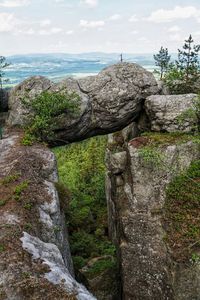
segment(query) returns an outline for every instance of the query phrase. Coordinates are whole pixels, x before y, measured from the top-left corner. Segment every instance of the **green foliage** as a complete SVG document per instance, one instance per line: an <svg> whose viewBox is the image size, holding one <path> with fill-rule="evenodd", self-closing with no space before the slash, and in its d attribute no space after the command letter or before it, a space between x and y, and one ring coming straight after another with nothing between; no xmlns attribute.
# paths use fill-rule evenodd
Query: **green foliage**
<svg viewBox="0 0 200 300"><path fill-rule="evenodd" d="M67 213L69 209L69 205L71 198L71 193L64 183L60 181L56 183L55 182L55 186L57 190L59 197L61 208Z"/></svg>
<svg viewBox="0 0 200 300"><path fill-rule="evenodd" d="M1 109L1 104L3 100L4 95L3 90L3 84L9 81L7 80L9 79L3 78L5 77L5 73L4 71L10 64L9 65L6 61L6 58L4 56L0 56L0 112L2 108Z"/></svg>
<svg viewBox="0 0 200 300"><path fill-rule="evenodd" d="M197 92L195 85L196 81L200 79L200 72L199 57L200 45L193 45L194 42L191 35L190 35L188 39L186 40L182 50L178 49L178 58L175 62L170 64L168 70L164 76L164 80L169 89L172 94L180 94L193 92Z"/></svg>
<svg viewBox="0 0 200 300"><path fill-rule="evenodd" d="M200 263L200 255L196 253L192 253L191 259L193 263Z"/></svg>
<svg viewBox="0 0 200 300"><path fill-rule="evenodd" d="M139 149L138 151L139 155L143 160L145 163L151 166L153 165L154 167L161 168L163 164L165 158L161 151L158 150L154 147L149 146L145 146L145 147Z"/></svg>
<svg viewBox="0 0 200 300"><path fill-rule="evenodd" d="M155 65L159 67L159 72L158 70L154 71L160 75L160 80L162 80L164 75L168 69L169 65L169 64L171 57L168 53L168 49L166 48L161 47L158 54L157 54L153 56L155 61Z"/></svg>
<svg viewBox="0 0 200 300"><path fill-rule="evenodd" d="M0 207L5 205L7 201L5 200L0 200Z"/></svg>
<svg viewBox="0 0 200 300"><path fill-rule="evenodd" d="M68 117L74 116L79 112L80 106L80 98L75 92L71 93L65 92L66 93L45 91L34 98L31 102L28 98L22 101L25 107L30 110L30 121L26 128L26 133L24 138L22 142L25 146L31 144L33 140L37 140L41 141L50 140L54 137L54 133L57 127L57 124L67 113Z"/></svg>
<svg viewBox="0 0 200 300"><path fill-rule="evenodd" d="M81 256L75 255L77 256L73 256L73 262L75 270L78 270L84 267L87 261L87 259L85 259Z"/></svg>
<svg viewBox="0 0 200 300"><path fill-rule="evenodd" d="M57 157L59 174L61 182L69 188L71 192L71 197L64 196L62 202L66 201L68 207L66 215L68 223L70 243L71 250L76 271L85 265L87 261L94 257L106 255L115 255L115 248L109 240L107 234L108 230L107 226L107 209L105 193L105 165L104 160L107 141L107 137L95 137L83 142L74 144L64 147L55 148L55 153Z"/></svg>
<svg viewBox="0 0 200 300"><path fill-rule="evenodd" d="M31 203L25 203L23 207L28 210L31 210L33 208L33 204Z"/></svg>
<svg viewBox="0 0 200 300"><path fill-rule="evenodd" d="M165 207L165 226L167 230L168 236L167 240L174 251L176 259L183 260L187 259L191 256L191 252L194 244L195 247L200 247L200 225L199 221L200 217L200 160L196 160L198 161L193 161L188 170L180 175L175 177L169 185L166 192L167 196L167 199Z"/></svg>
<svg viewBox="0 0 200 300"><path fill-rule="evenodd" d="M25 146L29 146L33 145L34 141L35 143L36 137L34 135L29 132L29 130L27 130L24 135L23 140L22 138L21 144Z"/></svg>
<svg viewBox="0 0 200 300"><path fill-rule="evenodd" d="M32 228L32 224L30 223L25 223L24 225L24 229L27 230L31 230Z"/></svg>
<svg viewBox="0 0 200 300"><path fill-rule="evenodd" d="M110 270L114 269L112 270L115 272L116 272L115 267L116 269L116 262L115 260L110 258L110 257L105 258L98 260L92 265L86 273L88 278L92 279L93 278L105 271L109 269Z"/></svg>
<svg viewBox="0 0 200 300"><path fill-rule="evenodd" d="M180 124L185 123L186 120L191 121L195 124L194 125L193 131L200 132L200 93L197 97L197 98L194 99L192 104L193 104L191 108L190 108L185 111L177 118Z"/></svg>
<svg viewBox="0 0 200 300"><path fill-rule="evenodd" d="M179 131L177 132L168 133L152 132L146 132L142 134L143 137L147 137L149 140L148 145L151 147L155 148L164 146L168 145L177 144L181 144L185 143L189 141L193 141L194 143L198 142L199 144L200 140L200 136L199 135L195 135L191 133L184 133Z"/></svg>
<svg viewBox="0 0 200 300"><path fill-rule="evenodd" d="M1 244L0 245L0 253L4 252L5 250L5 246Z"/></svg>
<svg viewBox="0 0 200 300"><path fill-rule="evenodd" d="M28 188L29 182L26 180L24 181L15 187L14 192L14 196L15 200L19 201L22 193Z"/></svg>
<svg viewBox="0 0 200 300"><path fill-rule="evenodd" d="M14 182L19 178L20 174L11 174L13 175L9 175L3 178L0 182L0 184L5 185L9 184L10 183Z"/></svg>

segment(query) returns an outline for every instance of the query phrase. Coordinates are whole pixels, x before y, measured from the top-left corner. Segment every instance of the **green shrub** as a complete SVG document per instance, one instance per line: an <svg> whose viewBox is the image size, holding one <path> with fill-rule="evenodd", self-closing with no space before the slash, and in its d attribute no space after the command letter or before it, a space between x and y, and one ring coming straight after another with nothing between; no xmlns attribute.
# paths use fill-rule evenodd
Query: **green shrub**
<svg viewBox="0 0 200 300"><path fill-rule="evenodd" d="M0 244L0 253L5 251L5 246L2 244Z"/></svg>
<svg viewBox="0 0 200 300"><path fill-rule="evenodd" d="M7 201L5 200L1 200L0 198L0 207L5 205Z"/></svg>
<svg viewBox="0 0 200 300"><path fill-rule="evenodd" d="M91 278L95 278L98 274L99 275L103 272L107 270L109 270L113 269L114 272L116 272L116 261L110 257L106 257L108 258L101 259L96 261L89 269L86 273L88 278L93 279Z"/></svg>
<svg viewBox="0 0 200 300"><path fill-rule="evenodd" d="M71 192L69 190L63 182L59 181L60 182L55 183L55 186L57 190L60 202L61 208L65 211L63 212L68 213L69 208L69 204L72 196L71 197Z"/></svg>
<svg viewBox="0 0 200 300"><path fill-rule="evenodd" d="M154 147L149 146L145 146L145 147L139 149L138 151L139 155L147 165L151 166L153 165L154 167L161 168L164 162L165 158L165 157L160 150L159 150Z"/></svg>
<svg viewBox="0 0 200 300"><path fill-rule="evenodd" d="M188 170L180 175L175 177L169 185L166 192L167 198L165 206L165 227L167 231L167 240L173 251L175 258L179 260L188 260L191 256L191 251L193 251L193 245L198 248L200 248L200 225L199 221L200 217L200 160L196 160L198 161L193 161Z"/></svg>
<svg viewBox="0 0 200 300"><path fill-rule="evenodd" d="M104 161L107 142L107 137L94 137L89 140L63 147L56 148L54 151L57 157L59 174L60 180L64 185L68 187L71 192L71 197L68 201L67 197L63 197L62 204L63 201L68 203L66 214L66 217L68 224L70 245L72 256L74 262L75 270L82 268L91 258L107 255L115 256L116 249L109 240L108 236L107 207L105 192L105 163Z"/></svg>
<svg viewBox="0 0 200 300"><path fill-rule="evenodd" d="M36 96L31 102L28 98L22 101L24 106L30 111L30 119L26 128L26 133L24 138L22 142L25 145L29 145L33 140L37 140L42 141L50 140L54 137L54 133L56 129L60 119L67 114L68 117L74 116L79 112L80 108L80 98L75 92L71 93L65 92L66 93L43 91L40 95Z"/></svg>
<svg viewBox="0 0 200 300"><path fill-rule="evenodd" d="M81 256L73 256L73 262L75 270L79 270L84 267L87 261L86 259L85 259Z"/></svg>
<svg viewBox="0 0 200 300"><path fill-rule="evenodd" d="M26 180L20 183L20 184L15 187L14 192L14 196L15 200L19 201L22 193L28 188L29 182Z"/></svg>

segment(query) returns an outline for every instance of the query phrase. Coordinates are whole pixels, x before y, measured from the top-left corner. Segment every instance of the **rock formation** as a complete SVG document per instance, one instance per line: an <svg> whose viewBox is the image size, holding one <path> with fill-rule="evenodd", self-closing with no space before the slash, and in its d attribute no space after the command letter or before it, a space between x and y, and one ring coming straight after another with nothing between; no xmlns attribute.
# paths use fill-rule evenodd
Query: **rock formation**
<svg viewBox="0 0 200 300"><path fill-rule="evenodd" d="M107 177L106 184L109 218L109 229L112 239L118 248L118 253L121 264L121 271L123 291L123 299L128 300L134 299L139 300L149 299L160 300L172 299L181 300L199 299L200 292L199 288L200 284L199 265L191 262L178 263L173 257L172 250L166 242L167 235L163 221L165 217L166 195L166 190L170 182L190 166L191 162L200 159L199 139L196 135L186 135L181 131L176 133L178 129L191 130L191 123L185 122L182 128L178 127L177 116L191 107L191 101L195 95L163 96L150 96L144 103L151 127L154 131L138 137L137 124L133 124L121 132L115 133L109 136L108 148L106 157L107 165ZM172 134L158 133L159 129L172 132ZM200 189L198 193L200 198Z"/></svg>
<svg viewBox="0 0 200 300"><path fill-rule="evenodd" d="M68 238L66 225L64 214L61 210L57 191L54 184L58 181L55 157L52 152L43 146L37 145L30 147L20 146L20 140L21 136L18 132L10 133L0 143L0 162L1 166L0 171L0 224L1 228L0 245L0 300L11 299L20 300L35 299L48 300L61 299L95 299L84 287L76 282L74 278L73 269L68 242Z"/></svg>
<svg viewBox="0 0 200 300"><path fill-rule="evenodd" d="M0 243L0 299L32 300L77 299L95 299L84 287L74 280L66 227L56 188L57 177L56 164L53 154L44 145L22 146L20 142L23 132L14 127L24 125L29 119L30 112L23 107L21 100L25 97L31 101L35 95L45 90L56 91L76 91L81 97L81 114L75 119L64 118L57 126L53 140L45 140L51 144L66 144L99 134L114 132L123 128L134 120L133 124L121 132L117 132L110 136L107 154L107 192L110 234L117 247L121 265L121 274L124 300L140 300L150 299L159 300L184 300L199 299L200 274L199 265L178 264L172 258L170 248L165 241L165 229L163 223L163 212L166 200L166 189L172 178L189 167L192 161L200 158L198 145L192 136L174 138L158 144L151 135L138 136L141 129L151 127L152 130L173 132L178 129L177 116L189 107L194 95L170 98L166 96L155 96L145 99L159 90L153 75L135 64L122 63L105 69L99 75L79 80L67 79L57 85L42 77L29 78L11 91L9 100L10 112L8 121L9 129L0 144L0 212L0 224L1 228ZM192 124L185 123L182 129L188 131ZM154 149L144 148L150 144ZM173 116L171 112L171 104L173 104ZM146 111L142 111L144 102Z"/></svg>
<svg viewBox="0 0 200 300"><path fill-rule="evenodd" d="M100 134L105 134L119 130L126 126L138 116L141 110L144 99L148 96L157 93L158 89L157 84L152 74L136 64L126 63L122 63L106 68L96 76L84 78L79 80L67 79L60 83L54 84L44 77L33 77L16 86L10 94L9 104L10 110L10 115L8 121L9 126L23 125L29 121L30 111L24 108L22 101L25 97L31 100L36 95L46 90L51 91L75 91L81 98L81 114L71 121L67 115L58 122L53 140L47 141L51 144L65 144Z"/></svg>
<svg viewBox="0 0 200 300"><path fill-rule="evenodd" d="M95 299L84 287L76 282L73 276L73 271L67 237L67 232L55 185L57 178L56 166L53 154L42 145L34 145L30 147L21 146L20 141L22 137L21 131L15 128L7 130L8 133L0 143L1 158L0 156L1 169L0 173L1 225L2 231L0 245L1 258L0 263L0 299L13 299L17 300L34 299L81 299ZM11 91L9 101L10 113L8 121L9 127L23 126L28 121L31 112L24 108L22 101L25 97L31 101L35 96L45 90L56 91L76 91L81 97L81 115L75 120L70 120L66 117L62 124L58 124L58 129L55 133L55 139L49 142L56 144L61 144L79 140L93 135L111 132L122 128L138 116L145 98L157 91L157 85L153 75L137 65L125 63L113 66L106 69L97 76L79 80L68 79L56 85L42 77L35 77L27 80Z"/></svg>
<svg viewBox="0 0 200 300"><path fill-rule="evenodd" d="M155 131L161 132L159 131L173 132L178 131L187 132L191 132L194 128L195 124L195 120L188 116L184 116L183 120L180 120L181 115L185 112L193 108L194 106L194 101L197 96L194 94L188 94L184 95L154 95L147 98L145 102L145 110L150 121L150 130Z"/></svg>

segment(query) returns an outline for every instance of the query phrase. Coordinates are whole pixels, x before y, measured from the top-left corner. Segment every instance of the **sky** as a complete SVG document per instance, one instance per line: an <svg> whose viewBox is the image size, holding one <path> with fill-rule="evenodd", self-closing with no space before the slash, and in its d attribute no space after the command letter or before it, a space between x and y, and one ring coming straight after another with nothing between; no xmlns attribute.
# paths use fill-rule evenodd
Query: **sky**
<svg viewBox="0 0 200 300"><path fill-rule="evenodd" d="M184 41L191 33L197 45L200 41L200 0L192 0L188 1L184 0L117 0L0 0L0 55L7 55L31 53L81 53L85 52L132 53L157 53L161 46L167 47L171 53L174 52L183 45Z"/></svg>

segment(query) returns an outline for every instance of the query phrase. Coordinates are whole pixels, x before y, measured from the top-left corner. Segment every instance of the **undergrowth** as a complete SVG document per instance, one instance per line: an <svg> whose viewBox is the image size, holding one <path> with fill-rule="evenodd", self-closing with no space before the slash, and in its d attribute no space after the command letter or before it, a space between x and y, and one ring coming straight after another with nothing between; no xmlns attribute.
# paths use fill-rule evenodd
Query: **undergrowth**
<svg viewBox="0 0 200 300"><path fill-rule="evenodd" d="M200 249L200 160L196 160L198 161L193 161L188 170L175 178L169 185L167 189L167 198L165 207L165 211L164 224L167 234L166 239L170 246L173 251L174 258L178 261L185 261L194 258L196 254Z"/></svg>
<svg viewBox="0 0 200 300"><path fill-rule="evenodd" d="M107 137L96 137L85 141L64 147L55 148L55 153L57 157L59 174L60 178L62 184L59 184L59 189L61 196L61 204L65 207L66 217L68 224L70 245L73 260L76 272L85 266L92 258L104 256L115 256L115 248L109 240L108 236L107 209L105 191L105 165L104 160L107 141ZM93 268L100 271L113 266L113 259L111 265L108 261L112 259L107 259L105 264L104 260L98 261L98 266ZM65 190L67 185L67 192Z"/></svg>
<svg viewBox="0 0 200 300"><path fill-rule="evenodd" d="M40 94L30 101L28 97L22 100L22 102L25 108L30 111L29 115L29 119L25 128L25 135L22 141L22 145L31 145L35 141L45 141L53 139L58 125L62 118L67 116L69 118L78 114L80 109L80 98L75 92L71 93L65 91L65 93L59 92L55 92L45 91Z"/></svg>

